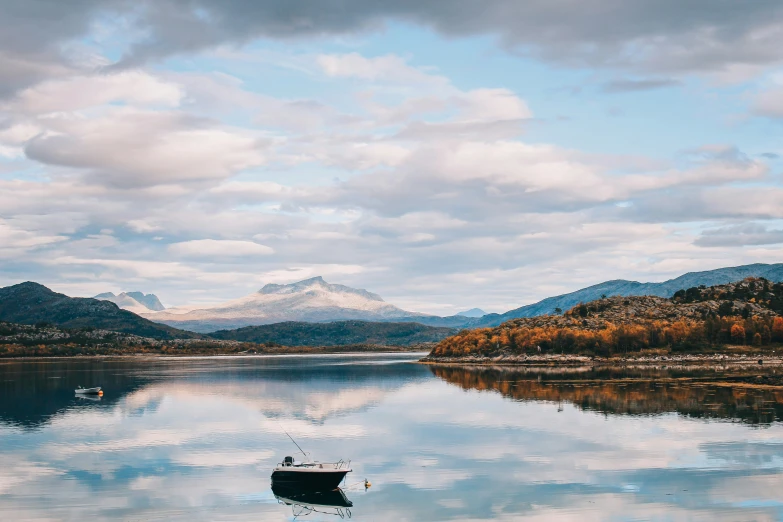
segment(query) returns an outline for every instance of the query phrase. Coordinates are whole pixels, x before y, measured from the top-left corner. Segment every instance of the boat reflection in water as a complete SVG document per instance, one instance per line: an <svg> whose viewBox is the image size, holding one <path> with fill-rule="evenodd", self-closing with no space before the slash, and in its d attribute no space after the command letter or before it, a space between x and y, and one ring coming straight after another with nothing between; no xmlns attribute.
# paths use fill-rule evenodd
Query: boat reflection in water
<svg viewBox="0 0 783 522"><path fill-rule="evenodd" d="M273 483L272 491L278 503L291 506L294 518L315 513L337 516L341 518L351 518L350 508L354 505L339 488L327 491L315 491L290 487L284 487Z"/></svg>
<svg viewBox="0 0 783 522"><path fill-rule="evenodd" d="M101 401L102 397L99 395L88 395L80 394L76 393L75 397L81 400L88 401Z"/></svg>

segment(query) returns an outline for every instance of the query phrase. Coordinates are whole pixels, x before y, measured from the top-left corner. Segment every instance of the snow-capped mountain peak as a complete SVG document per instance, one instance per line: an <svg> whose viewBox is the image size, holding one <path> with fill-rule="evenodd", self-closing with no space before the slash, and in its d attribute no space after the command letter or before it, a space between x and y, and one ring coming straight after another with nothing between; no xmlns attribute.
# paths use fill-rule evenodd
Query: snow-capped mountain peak
<svg viewBox="0 0 783 522"><path fill-rule="evenodd" d="M146 313L142 315L152 320L183 328L201 332L288 321L323 322L350 320L386 321L421 315L406 311L385 302L379 295L364 290L327 282L321 277L315 277L290 284L268 284L258 291L238 299L207 308L186 311L174 309L152 314Z"/></svg>
<svg viewBox="0 0 783 522"><path fill-rule="evenodd" d="M311 291L337 294L337 293L357 295L369 300L384 302L380 296L362 289L355 289L344 285L327 283L320 275L309 279L290 284L283 285L270 283L264 286L258 293L266 295L277 294L293 294Z"/></svg>

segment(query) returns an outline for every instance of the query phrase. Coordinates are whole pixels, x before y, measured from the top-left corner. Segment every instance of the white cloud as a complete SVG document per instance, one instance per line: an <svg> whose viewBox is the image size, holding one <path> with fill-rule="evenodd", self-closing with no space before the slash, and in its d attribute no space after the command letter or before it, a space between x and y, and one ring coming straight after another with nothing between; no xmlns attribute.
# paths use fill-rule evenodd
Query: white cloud
<svg viewBox="0 0 783 522"><path fill-rule="evenodd" d="M0 130L0 156L4 156L10 158L17 158L24 156L23 145L42 131L40 127L31 123L23 122L13 124L7 128Z"/></svg>
<svg viewBox="0 0 783 522"><path fill-rule="evenodd" d="M328 145L321 153L317 149L311 152L326 164L340 167L350 170L366 170L381 166L396 166L401 164L410 156L410 151L402 145L388 142L360 142L350 143L336 143Z"/></svg>
<svg viewBox="0 0 783 522"><path fill-rule="evenodd" d="M320 55L315 59L325 74L332 77L356 78L370 81L405 85L409 87L422 85L439 88L450 88L450 82L445 77L434 75L411 66L402 58L394 54L369 58L363 56L357 53L342 54Z"/></svg>
<svg viewBox="0 0 783 522"><path fill-rule="evenodd" d="M123 288L131 281L142 290L164 294L169 303L218 301L240 296L266 282L289 282L321 275L334 282L367 288L406 308L446 313L479 305L500 312L547 296L616 277L650 280L731 263L776 260L782 253L773 241L780 226L768 227L774 234L753 234L753 251L725 240L731 222L753 219L761 225L781 216L783 195L767 164L724 144L689 149L674 161L608 154L597 155L519 136L532 124L533 112L520 93L477 78L464 90L437 71L392 54L368 58L355 53L335 55L294 54L295 69L305 80L329 85L311 96L269 96L257 70L269 64L254 62L235 76L221 72L130 71L56 76L3 101L9 119L0 122L0 152L16 159L0 180L0 252L10 252L1 280L44 279L65 290ZM706 219L720 233L723 246L706 248L694 244ZM112 236L95 234L104 228L116 231Z"/></svg>
<svg viewBox="0 0 783 522"><path fill-rule="evenodd" d="M158 225L152 224L142 219L132 219L127 222L127 226L132 230L138 233L146 233L159 231L163 228Z"/></svg>
<svg viewBox="0 0 783 522"><path fill-rule="evenodd" d="M274 250L270 247L249 241L204 239L202 240L194 240L171 244L168 248L170 252L176 255L186 257L211 258L255 256L266 256L274 253Z"/></svg>
<svg viewBox="0 0 783 522"><path fill-rule="evenodd" d="M260 279L266 282L286 284L318 276L337 278L364 273L368 271L368 267L360 265L342 264L313 264L309 265L304 265L294 266L284 269L268 271L260 275Z"/></svg>
<svg viewBox="0 0 783 522"><path fill-rule="evenodd" d="M457 97L457 104L461 111L461 117L469 121L491 121L521 119L526 119L532 117L532 113L525 102L507 89L477 89L466 92Z"/></svg>
<svg viewBox="0 0 783 522"><path fill-rule="evenodd" d="M93 107L113 102L120 102L140 106L158 105L172 107L179 105L184 93L180 86L160 79L144 71L136 70L105 75L79 76L49 80L23 90L14 100L6 103L6 107L18 111L37 114L64 111L71 111Z"/></svg>
<svg viewBox="0 0 783 522"><path fill-rule="evenodd" d="M0 218L0 258L11 259L15 258L26 252L42 247L67 240L66 236L41 233L37 231L21 228L6 220Z"/></svg>
<svg viewBox="0 0 783 522"><path fill-rule="evenodd" d="M199 121L178 113L152 112L126 108L106 109L102 115L89 118L66 116L47 120L48 132L28 143L26 150L28 157L49 164L90 170L96 183L128 188L192 182L207 182L223 179L244 169L263 164L266 160L264 141L252 133Z"/></svg>

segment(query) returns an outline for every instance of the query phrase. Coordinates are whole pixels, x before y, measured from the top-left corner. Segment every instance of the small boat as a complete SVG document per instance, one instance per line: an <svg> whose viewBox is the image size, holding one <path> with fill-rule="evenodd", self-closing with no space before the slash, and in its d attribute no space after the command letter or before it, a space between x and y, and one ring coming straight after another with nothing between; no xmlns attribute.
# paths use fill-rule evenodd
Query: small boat
<svg viewBox="0 0 783 522"><path fill-rule="evenodd" d="M275 467L271 476L273 487L290 488L313 491L328 491L336 489L347 474L352 471L350 467L350 462L341 460L335 463L322 463L317 461L303 462L296 462L291 456L286 456L283 461Z"/></svg>
<svg viewBox="0 0 783 522"><path fill-rule="evenodd" d="M351 470L349 461L341 460L335 463L323 463L316 461L296 462L292 456L286 456L283 461L275 467L271 476L273 489L278 488L296 489L302 491L313 491L324 492L337 489L340 483ZM309 454L305 452L287 431L283 430L302 455L309 459Z"/></svg>
<svg viewBox="0 0 783 522"><path fill-rule="evenodd" d="M102 394L102 392L101 387L85 388L84 388L80 386L75 390L75 393L80 394L97 395Z"/></svg>

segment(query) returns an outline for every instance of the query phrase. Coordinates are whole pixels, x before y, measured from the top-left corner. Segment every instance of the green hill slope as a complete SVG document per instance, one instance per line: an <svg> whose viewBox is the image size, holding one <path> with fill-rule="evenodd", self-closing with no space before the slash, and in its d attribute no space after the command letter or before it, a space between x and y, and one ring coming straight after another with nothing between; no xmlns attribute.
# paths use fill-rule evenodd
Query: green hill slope
<svg viewBox="0 0 783 522"><path fill-rule="evenodd" d="M352 321L340 321L329 323L286 322L256 326L251 326L233 330L223 330L211 333L210 337L218 339L260 343L272 342L287 346L330 346L364 344L370 344L394 346L409 346L417 344L437 342L456 332L452 328L432 327L410 322L403 323Z"/></svg>
<svg viewBox="0 0 783 522"><path fill-rule="evenodd" d="M42 285L32 282L27 282L0 289L0 321L25 324L47 323L67 328L94 328L130 334L157 339L184 339L201 338L201 335L153 322L128 311L121 309L111 302L87 298L73 298L57 293Z"/></svg>

